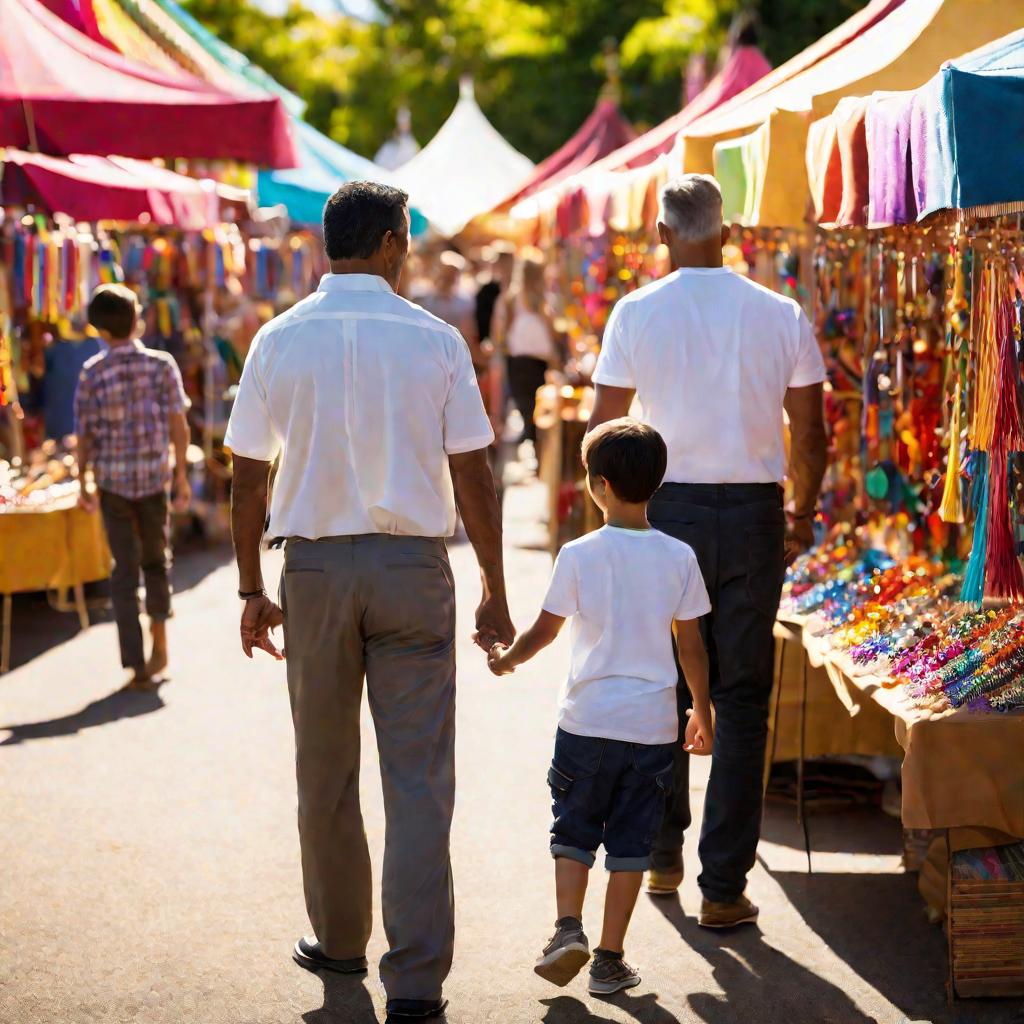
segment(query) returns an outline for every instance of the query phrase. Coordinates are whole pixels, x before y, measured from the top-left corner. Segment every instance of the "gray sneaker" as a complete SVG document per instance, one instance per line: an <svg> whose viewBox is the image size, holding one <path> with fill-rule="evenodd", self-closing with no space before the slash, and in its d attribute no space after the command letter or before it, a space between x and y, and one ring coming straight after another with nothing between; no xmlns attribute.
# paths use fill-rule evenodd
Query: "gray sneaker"
<svg viewBox="0 0 1024 1024"><path fill-rule="evenodd" d="M590 995L609 995L639 985L641 980L639 972L624 961L621 956L609 956L605 955L596 957L590 968L589 991Z"/></svg>
<svg viewBox="0 0 1024 1024"><path fill-rule="evenodd" d="M565 917L556 922L556 932L543 950L535 965L535 973L556 986L563 987L576 977L579 972L590 958L589 944L580 922L577 918Z"/></svg>

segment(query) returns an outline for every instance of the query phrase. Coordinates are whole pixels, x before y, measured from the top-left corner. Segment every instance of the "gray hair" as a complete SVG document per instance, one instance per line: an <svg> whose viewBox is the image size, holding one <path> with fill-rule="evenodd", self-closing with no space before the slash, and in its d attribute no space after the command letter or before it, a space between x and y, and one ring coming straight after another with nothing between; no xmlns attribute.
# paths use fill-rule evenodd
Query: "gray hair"
<svg viewBox="0 0 1024 1024"><path fill-rule="evenodd" d="M711 175L690 173L685 174L670 181L662 188L660 199L661 203L660 219L682 242L700 242L720 235L723 220L721 189L716 179Z"/></svg>

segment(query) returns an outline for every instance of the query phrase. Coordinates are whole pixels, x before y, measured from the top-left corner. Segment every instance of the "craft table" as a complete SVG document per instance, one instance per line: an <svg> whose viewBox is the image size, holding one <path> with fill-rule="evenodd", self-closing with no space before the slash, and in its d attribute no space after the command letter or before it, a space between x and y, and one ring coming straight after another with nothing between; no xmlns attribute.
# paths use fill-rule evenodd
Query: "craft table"
<svg viewBox="0 0 1024 1024"><path fill-rule="evenodd" d="M805 667L803 756L820 756L818 740L811 740L812 687L805 680L824 676L852 720L872 708L883 712L902 751L902 821L905 828L932 832L937 840L920 873L919 886L928 903L945 911L950 942L950 991L962 995L1019 995L1024 993L1024 891L1018 882L1000 885L983 881L969 885L952 881L948 868L949 856L958 851L1024 841L1024 712L1004 713L970 711L966 708L936 711L916 706L902 688L889 685L887 679L863 672L845 653L833 652L802 620L778 621L775 630L782 650ZM968 914L1000 915L998 920L981 928ZM993 969L993 935L999 948Z"/></svg>
<svg viewBox="0 0 1024 1024"><path fill-rule="evenodd" d="M88 616L84 593L84 584L104 579L110 575L111 557L99 512L91 513L77 507L74 495L56 507L45 511L11 511L0 514L0 595L2 599L2 634L0 638L0 675L9 669L13 593L45 590L57 593L54 605L60 611L77 611L82 629L88 628ZM73 595L73 602L68 602L65 596L69 590Z"/></svg>

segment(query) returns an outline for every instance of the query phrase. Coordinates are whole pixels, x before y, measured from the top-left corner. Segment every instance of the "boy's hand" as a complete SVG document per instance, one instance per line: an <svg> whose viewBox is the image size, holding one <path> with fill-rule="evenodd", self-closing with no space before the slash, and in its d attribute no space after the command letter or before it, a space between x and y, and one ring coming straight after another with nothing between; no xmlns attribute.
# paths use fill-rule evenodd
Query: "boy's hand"
<svg viewBox="0 0 1024 1024"><path fill-rule="evenodd" d="M499 642L494 644L490 649L487 656L488 666L494 675L500 676L514 673L514 667L508 664L507 659L508 647L504 644Z"/></svg>
<svg viewBox="0 0 1024 1024"><path fill-rule="evenodd" d="M91 514L95 512L99 507L98 496L95 492L88 492L83 485L80 489L77 503L78 507Z"/></svg>
<svg viewBox="0 0 1024 1024"><path fill-rule="evenodd" d="M179 514L183 514L187 512L190 506L192 497L191 488L187 475L182 474L175 477L173 506L174 511Z"/></svg>
<svg viewBox="0 0 1024 1024"><path fill-rule="evenodd" d="M702 756L710 755L712 751L714 730L710 715L700 714L693 709L686 710L687 720L684 741L684 749L689 753Z"/></svg>

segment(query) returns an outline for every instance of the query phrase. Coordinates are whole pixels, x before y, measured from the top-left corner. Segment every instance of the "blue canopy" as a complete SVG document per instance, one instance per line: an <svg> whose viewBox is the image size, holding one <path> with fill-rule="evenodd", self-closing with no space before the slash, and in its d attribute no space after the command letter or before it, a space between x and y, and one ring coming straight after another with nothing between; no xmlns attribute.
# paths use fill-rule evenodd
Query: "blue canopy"
<svg viewBox="0 0 1024 1024"><path fill-rule="evenodd" d="M329 196L344 182L361 179L388 182L391 176L371 161L348 150L300 119L293 118L292 123L299 163L298 168L281 171L260 170L258 177L258 199L261 206L284 205L295 223L315 225L321 222L323 208ZM413 235L419 235L427 229L427 220L414 208L411 213Z"/></svg>

